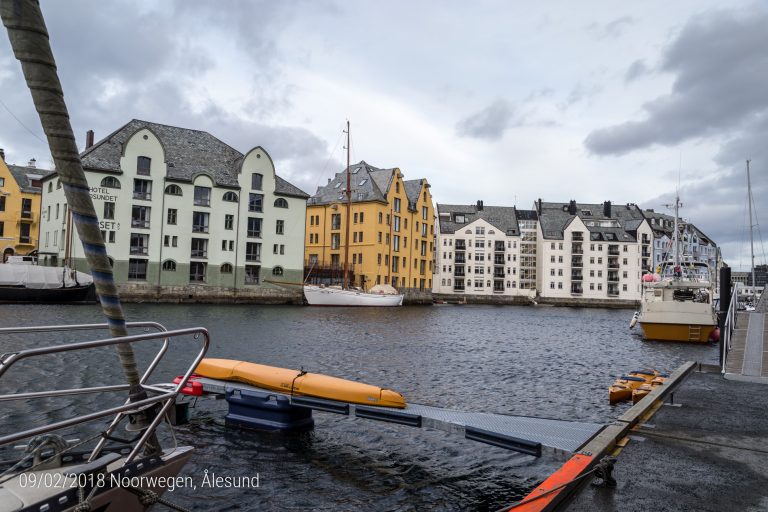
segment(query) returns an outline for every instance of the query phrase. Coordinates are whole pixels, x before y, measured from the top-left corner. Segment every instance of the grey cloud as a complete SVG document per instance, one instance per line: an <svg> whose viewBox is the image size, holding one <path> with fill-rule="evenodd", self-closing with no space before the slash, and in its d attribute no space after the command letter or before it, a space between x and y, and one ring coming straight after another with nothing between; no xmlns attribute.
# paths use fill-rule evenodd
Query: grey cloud
<svg viewBox="0 0 768 512"><path fill-rule="evenodd" d="M612 21L606 24L591 23L587 28L587 30L599 39L614 38L619 37L623 33L625 29L636 23L636 20L630 16L623 16Z"/></svg>
<svg viewBox="0 0 768 512"><path fill-rule="evenodd" d="M643 60L636 60L630 65L625 74L625 82L630 82L648 73L649 71Z"/></svg>
<svg viewBox="0 0 768 512"><path fill-rule="evenodd" d="M459 121L456 126L457 133L461 136L481 139L496 140L500 139L506 130L512 123L515 112L513 107L506 100L498 99L478 112L467 117Z"/></svg>
<svg viewBox="0 0 768 512"><path fill-rule="evenodd" d="M662 70L677 74L671 92L642 106L646 114L646 120L626 122L592 131L585 140L585 145L591 153L619 155L656 144L673 145L690 139L738 132L751 117L768 109L768 54L765 50L768 46L768 11L748 12L713 12L693 18L667 50L663 58Z"/></svg>

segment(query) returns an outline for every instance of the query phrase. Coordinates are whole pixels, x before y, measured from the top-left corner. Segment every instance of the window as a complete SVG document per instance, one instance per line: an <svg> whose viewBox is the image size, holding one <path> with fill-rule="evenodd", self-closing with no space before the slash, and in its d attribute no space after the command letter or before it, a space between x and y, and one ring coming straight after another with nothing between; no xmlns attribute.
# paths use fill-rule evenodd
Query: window
<svg viewBox="0 0 768 512"><path fill-rule="evenodd" d="M115 242L116 236L115 238L116 233L113 229L112 231L109 231L109 243L115 243Z"/></svg>
<svg viewBox="0 0 768 512"><path fill-rule="evenodd" d="M209 233L209 213L205 212L198 212L194 211L193 214L193 222L192 231L196 233Z"/></svg>
<svg viewBox="0 0 768 512"><path fill-rule="evenodd" d="M251 189L254 190L262 190L262 187L263 175L258 173L253 173L252 176L251 185Z"/></svg>
<svg viewBox="0 0 768 512"><path fill-rule="evenodd" d="M223 195L223 201L228 202L236 202L238 201L238 197L236 193L231 191L227 192Z"/></svg>
<svg viewBox="0 0 768 512"><path fill-rule="evenodd" d="M280 219L276 220L276 234L280 234L280 235L284 234L284 220L278 220Z"/></svg>
<svg viewBox="0 0 768 512"><path fill-rule="evenodd" d="M357 212L355 212L353 218L353 223L358 223L358 219L359 215Z"/></svg>
<svg viewBox="0 0 768 512"><path fill-rule="evenodd" d="M141 200L151 200L151 195L152 183L150 180L134 179L134 183L133 198Z"/></svg>
<svg viewBox="0 0 768 512"><path fill-rule="evenodd" d="M2 195L0 195L0 211L5 211L6 205L6 196ZM50 211L48 215L48 220L50 220Z"/></svg>
<svg viewBox="0 0 768 512"><path fill-rule="evenodd" d="M399 232L400 230L400 217L398 216L394 216L394 228L393 228L395 232Z"/></svg>
<svg viewBox="0 0 768 512"><path fill-rule="evenodd" d="M178 224L177 223L177 209L173 209L169 208L167 212L167 224L172 225Z"/></svg>
<svg viewBox="0 0 768 512"><path fill-rule="evenodd" d="M191 258L207 258L207 254L208 240L199 238L191 238Z"/></svg>
<svg viewBox="0 0 768 512"><path fill-rule="evenodd" d="M485 233L485 228L483 227L477 226L475 229L475 234L478 235L484 235Z"/></svg>
<svg viewBox="0 0 768 512"><path fill-rule="evenodd" d="M331 249L334 250L339 249L340 245L340 234L338 233L332 233L331 236Z"/></svg>
<svg viewBox="0 0 768 512"><path fill-rule="evenodd" d="M232 274L233 272L233 266L229 263L225 263L221 265L220 269L220 273L223 274Z"/></svg>
<svg viewBox="0 0 768 512"><path fill-rule="evenodd" d="M130 255L148 255L148 248L149 234L137 233L131 233L130 244Z"/></svg>
<svg viewBox="0 0 768 512"><path fill-rule="evenodd" d="M233 229L234 219L234 215L229 214L225 214L225 218L224 227L227 230L231 230Z"/></svg>
<svg viewBox="0 0 768 512"><path fill-rule="evenodd" d="M283 276L283 268L279 266L275 266L272 271L272 275L277 276Z"/></svg>
<svg viewBox="0 0 768 512"><path fill-rule="evenodd" d="M428 209L425 205L423 208L422 206L422 219L424 220L428 220ZM426 202L426 191L425 194L425 199L424 199Z"/></svg>
<svg viewBox="0 0 768 512"><path fill-rule="evenodd" d="M393 251L398 252L399 252L400 248L400 236L396 235L394 236L393 237Z"/></svg>
<svg viewBox="0 0 768 512"><path fill-rule="evenodd" d="M132 209L131 226L137 228L150 228L150 212L151 208L144 206L133 206Z"/></svg>
<svg viewBox="0 0 768 512"><path fill-rule="evenodd" d="M288 208L288 203L286 199L282 198L277 198L274 202L274 207L281 208Z"/></svg>
<svg viewBox="0 0 768 512"><path fill-rule="evenodd" d="M207 262L200 262L194 261L190 263L190 282L205 282L206 277Z"/></svg>
<svg viewBox="0 0 768 512"><path fill-rule="evenodd" d="M211 188L199 186L194 186L194 205L199 206L210 206Z"/></svg>
<svg viewBox="0 0 768 512"><path fill-rule="evenodd" d="M105 202L104 204L103 219L114 219L115 217L115 203L113 202ZM50 210L49 212L49 218L50 216Z"/></svg>
<svg viewBox="0 0 768 512"><path fill-rule="evenodd" d="M364 212L360 212L360 223L363 223L364 221Z"/></svg>
<svg viewBox="0 0 768 512"><path fill-rule="evenodd" d="M245 265L245 284L259 284L260 266L254 265Z"/></svg>
<svg viewBox="0 0 768 512"><path fill-rule="evenodd" d="M167 260L163 262L162 266L162 270L165 271L176 271L176 266L177 268L176 262L172 260Z"/></svg>
<svg viewBox="0 0 768 512"><path fill-rule="evenodd" d="M165 194L170 195L181 196L183 195L182 190L180 186L175 184L171 184L165 187Z"/></svg>
<svg viewBox="0 0 768 512"><path fill-rule="evenodd" d="M394 201L394 212L399 213L401 210L401 202L399 198L395 198Z"/></svg>
<svg viewBox="0 0 768 512"><path fill-rule="evenodd" d="M103 178L100 184L101 187L109 188L113 188L120 189L121 185L118 179L109 175L108 177ZM60 188L60 183L57 179L57 189Z"/></svg>
<svg viewBox="0 0 768 512"><path fill-rule="evenodd" d="M139 156L137 159L137 174L140 175L146 175L146 176L150 175L151 159L147 157L143 156Z"/></svg>
<svg viewBox="0 0 768 512"><path fill-rule="evenodd" d="M263 212L263 194L249 193L249 199L248 210L252 212Z"/></svg>
<svg viewBox="0 0 768 512"><path fill-rule="evenodd" d="M246 261L259 262L261 258L261 243L247 242L246 245Z"/></svg>
<svg viewBox="0 0 768 512"><path fill-rule="evenodd" d="M378 222L380 225L383 221L383 216L382 212L379 212L378 215Z"/></svg>
<svg viewBox="0 0 768 512"><path fill-rule="evenodd" d="M147 271L148 261L143 259L129 259L128 279L137 280L146 280L147 275Z"/></svg>
<svg viewBox="0 0 768 512"><path fill-rule="evenodd" d="M340 229L341 225L341 214L332 214L332 224L331 229L336 230Z"/></svg>
<svg viewBox="0 0 768 512"><path fill-rule="evenodd" d="M255 218L249 217L247 227L247 236L250 237L260 238L261 236L262 218Z"/></svg>

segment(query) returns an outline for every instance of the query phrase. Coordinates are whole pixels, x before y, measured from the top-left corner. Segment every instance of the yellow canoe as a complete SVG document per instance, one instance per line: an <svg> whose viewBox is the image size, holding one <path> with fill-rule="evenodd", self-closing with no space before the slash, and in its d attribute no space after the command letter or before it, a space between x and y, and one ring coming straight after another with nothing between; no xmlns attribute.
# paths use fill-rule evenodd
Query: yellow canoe
<svg viewBox="0 0 768 512"><path fill-rule="evenodd" d="M398 392L371 385L320 374L306 373L295 370L269 366L234 360L205 358L196 368L195 373L201 376L216 379L241 382L265 389L301 396L308 396L359 404L398 408L404 408L406 404L405 398Z"/></svg>

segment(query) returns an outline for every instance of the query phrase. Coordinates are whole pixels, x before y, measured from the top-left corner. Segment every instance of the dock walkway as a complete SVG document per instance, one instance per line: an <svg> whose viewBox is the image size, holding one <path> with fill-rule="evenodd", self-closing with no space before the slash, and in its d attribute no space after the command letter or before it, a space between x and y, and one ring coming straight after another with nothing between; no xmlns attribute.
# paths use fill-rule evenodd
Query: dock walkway
<svg viewBox="0 0 768 512"><path fill-rule="evenodd" d="M727 354L725 379L738 380L768 384L768 318L765 312L755 312L741 312L737 313L735 328L733 332L732 347Z"/></svg>
<svg viewBox="0 0 768 512"><path fill-rule="evenodd" d="M568 512L595 511L615 512L644 511L768 511L768 400L765 386L757 383L727 381L717 373L692 373L674 393L674 405L664 404L647 423L641 423L630 432L629 442L619 455L613 473L617 481L616 488L586 486L567 506Z"/></svg>

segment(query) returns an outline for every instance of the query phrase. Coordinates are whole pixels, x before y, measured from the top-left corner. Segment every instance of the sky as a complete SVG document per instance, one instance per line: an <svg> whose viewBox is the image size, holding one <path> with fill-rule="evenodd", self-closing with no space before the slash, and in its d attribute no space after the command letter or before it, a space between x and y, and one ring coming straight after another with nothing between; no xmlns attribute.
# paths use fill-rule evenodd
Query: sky
<svg viewBox="0 0 768 512"><path fill-rule="evenodd" d="M83 148L87 129L94 129L98 141L134 118L209 132L243 153L262 145L274 159L278 174L311 194L344 166L343 127L350 120L352 159L380 167L399 167L407 179L428 178L435 202L449 204L476 203L532 209L535 200L588 203L633 203L665 213L678 189L683 205L681 214L719 244L727 263L743 271L750 265L745 160L751 159L752 192L757 212L756 263L765 263L768 229L758 226L768 209L768 3L761 1L681 0L673 2L558 1L540 2L506 1L244 1L41 0L78 145ZM9 163L23 164L35 157L39 166L52 168L51 157L19 66L4 35L0 41L0 144Z"/></svg>

